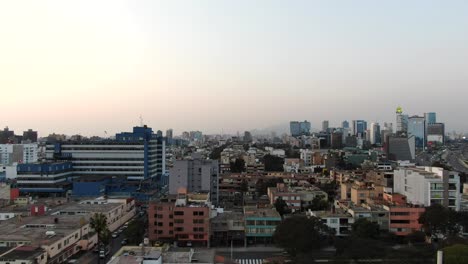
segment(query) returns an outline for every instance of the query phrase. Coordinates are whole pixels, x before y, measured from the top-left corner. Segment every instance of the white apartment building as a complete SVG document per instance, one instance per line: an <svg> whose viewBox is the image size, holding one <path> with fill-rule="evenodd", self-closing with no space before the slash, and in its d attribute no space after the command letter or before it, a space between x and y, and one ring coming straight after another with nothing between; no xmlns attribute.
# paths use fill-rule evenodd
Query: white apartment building
<svg viewBox="0 0 468 264"><path fill-rule="evenodd" d="M394 171L394 193L399 193L405 195L409 203L427 206L434 204L441 204L449 208L459 211L461 199L460 192L460 178L457 172L449 171L436 167L400 167Z"/></svg>
<svg viewBox="0 0 468 264"><path fill-rule="evenodd" d="M7 165L13 165L13 163L33 163L38 161L38 156L39 148L37 143L30 143L28 144L0 144L0 164Z"/></svg>

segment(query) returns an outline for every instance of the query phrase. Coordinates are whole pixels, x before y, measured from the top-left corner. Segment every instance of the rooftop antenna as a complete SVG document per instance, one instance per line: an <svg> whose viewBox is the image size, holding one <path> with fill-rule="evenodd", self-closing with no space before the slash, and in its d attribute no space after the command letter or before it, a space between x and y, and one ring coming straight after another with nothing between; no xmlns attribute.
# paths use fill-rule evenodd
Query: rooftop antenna
<svg viewBox="0 0 468 264"><path fill-rule="evenodd" d="M143 118L141 114L139 117L140 122L140 126L143 127Z"/></svg>

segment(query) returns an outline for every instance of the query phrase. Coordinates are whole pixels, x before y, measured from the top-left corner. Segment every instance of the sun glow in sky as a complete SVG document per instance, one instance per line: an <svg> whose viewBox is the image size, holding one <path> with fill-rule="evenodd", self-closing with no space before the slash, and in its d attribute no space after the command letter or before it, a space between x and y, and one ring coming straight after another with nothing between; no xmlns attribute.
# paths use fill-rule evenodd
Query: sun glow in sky
<svg viewBox="0 0 468 264"><path fill-rule="evenodd" d="M201 130L208 133L233 132L286 124L291 120L311 120L313 128L320 127L321 120L327 119L336 127L342 120L365 119L369 121L394 122L396 106L401 105L409 115L437 112L439 121L446 122L447 130L468 131L466 119L468 106L468 1L275 1L222 1L218 0L190 1L0 1L0 8L0 126L7 126L18 131L29 128L38 129L42 137L51 132L88 135L127 130L139 123L139 115L154 129L174 128L177 135L183 130Z"/></svg>

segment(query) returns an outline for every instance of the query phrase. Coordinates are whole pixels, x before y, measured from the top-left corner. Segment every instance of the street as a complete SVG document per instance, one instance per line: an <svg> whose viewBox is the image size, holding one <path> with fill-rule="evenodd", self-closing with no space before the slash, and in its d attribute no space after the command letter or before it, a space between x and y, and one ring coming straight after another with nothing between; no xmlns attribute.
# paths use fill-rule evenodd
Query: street
<svg viewBox="0 0 468 264"><path fill-rule="evenodd" d="M108 255L104 259L100 259L100 262L98 262L99 258L99 254L98 252L94 252L91 250L85 253L80 257L78 259L79 263L87 263L91 264L100 263L102 264L106 263L111 259L114 254L118 252L122 246L121 243L125 236L123 231L118 237L114 238L112 238L110 245L110 251ZM142 219L146 218L146 215L141 216L137 215L133 219L137 220L138 219ZM142 240L143 242L143 237Z"/></svg>

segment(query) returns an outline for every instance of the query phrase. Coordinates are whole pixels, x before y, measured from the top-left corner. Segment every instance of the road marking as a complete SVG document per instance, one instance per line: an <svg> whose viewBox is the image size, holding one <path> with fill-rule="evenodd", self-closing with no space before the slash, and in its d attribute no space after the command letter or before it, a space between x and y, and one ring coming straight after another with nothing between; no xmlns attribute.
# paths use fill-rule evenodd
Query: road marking
<svg viewBox="0 0 468 264"><path fill-rule="evenodd" d="M263 260L261 259L235 259L236 263L241 264L263 264Z"/></svg>

